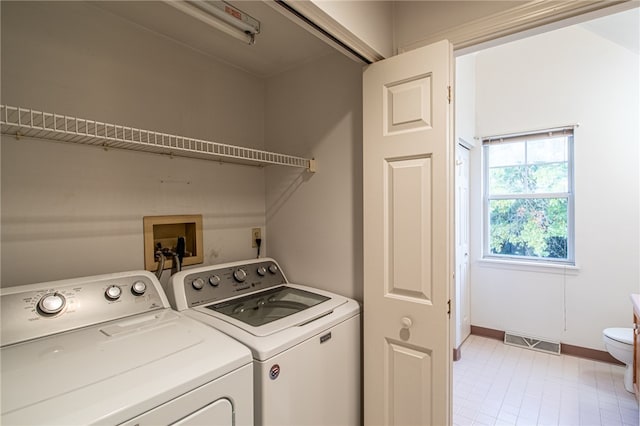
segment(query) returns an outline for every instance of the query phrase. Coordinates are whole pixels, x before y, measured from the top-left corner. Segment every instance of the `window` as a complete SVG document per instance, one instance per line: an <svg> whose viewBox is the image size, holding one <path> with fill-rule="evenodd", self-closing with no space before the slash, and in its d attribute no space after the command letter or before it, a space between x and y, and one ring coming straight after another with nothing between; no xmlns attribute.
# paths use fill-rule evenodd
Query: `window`
<svg viewBox="0 0 640 426"><path fill-rule="evenodd" d="M573 127L523 134L483 138L484 168L484 258L526 260L574 264L573 213L574 209L573 188Z"/></svg>

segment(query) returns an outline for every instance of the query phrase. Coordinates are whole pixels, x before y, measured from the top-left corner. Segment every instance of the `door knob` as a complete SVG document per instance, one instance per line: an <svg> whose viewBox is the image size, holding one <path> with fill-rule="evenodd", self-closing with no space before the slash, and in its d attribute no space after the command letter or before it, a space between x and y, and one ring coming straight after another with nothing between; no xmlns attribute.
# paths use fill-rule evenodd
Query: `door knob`
<svg viewBox="0 0 640 426"><path fill-rule="evenodd" d="M407 317L403 317L401 321L403 326L403 328L410 328L413 324L413 322L411 318Z"/></svg>

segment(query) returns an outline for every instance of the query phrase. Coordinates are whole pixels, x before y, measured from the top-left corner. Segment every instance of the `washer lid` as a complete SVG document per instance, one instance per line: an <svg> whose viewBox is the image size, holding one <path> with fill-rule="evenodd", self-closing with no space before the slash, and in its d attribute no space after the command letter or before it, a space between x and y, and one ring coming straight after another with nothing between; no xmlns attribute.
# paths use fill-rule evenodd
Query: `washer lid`
<svg viewBox="0 0 640 426"><path fill-rule="evenodd" d="M308 291L285 286L275 288L207 306L206 308L223 314L254 327L258 327L292 315L329 300L329 297Z"/></svg>
<svg viewBox="0 0 640 426"><path fill-rule="evenodd" d="M611 339L615 340L619 342L631 345L633 344L633 328L608 328L603 331L604 335Z"/></svg>
<svg viewBox="0 0 640 426"><path fill-rule="evenodd" d="M269 336L287 329L304 325L333 312L339 307L348 303L349 299L335 294L304 286L292 284L288 284L277 288L255 292L249 295L225 300L219 303L203 306L199 306L194 309L204 314L213 316L255 336Z"/></svg>

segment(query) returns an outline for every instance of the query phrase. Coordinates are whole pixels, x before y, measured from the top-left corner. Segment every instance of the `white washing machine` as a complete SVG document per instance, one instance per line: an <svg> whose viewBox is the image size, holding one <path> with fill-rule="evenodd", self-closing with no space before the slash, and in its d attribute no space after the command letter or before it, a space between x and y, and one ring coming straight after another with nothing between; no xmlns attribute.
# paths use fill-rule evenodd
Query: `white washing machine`
<svg viewBox="0 0 640 426"><path fill-rule="evenodd" d="M227 336L172 310L156 276L145 271L135 271L5 288L1 289L1 425L81 425L98 424L149 425L174 424L253 425L253 381L251 353L247 348Z"/></svg>
<svg viewBox="0 0 640 426"><path fill-rule="evenodd" d="M361 417L360 364L360 306L355 300L310 287L288 283L278 264L272 259L265 258L185 270L172 276L167 295L175 309L228 334L251 349L254 358L255 424L267 426L301 426L306 425L329 426L341 425L350 426L359 425Z"/></svg>

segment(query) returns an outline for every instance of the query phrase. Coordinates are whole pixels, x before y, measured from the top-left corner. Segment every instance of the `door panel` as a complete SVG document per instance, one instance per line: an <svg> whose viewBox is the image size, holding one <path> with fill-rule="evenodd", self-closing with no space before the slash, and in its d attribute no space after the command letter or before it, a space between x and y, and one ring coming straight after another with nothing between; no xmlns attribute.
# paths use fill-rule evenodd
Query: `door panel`
<svg viewBox="0 0 640 426"><path fill-rule="evenodd" d="M387 119L385 129L385 134L410 130L416 130L430 127L431 119L431 78L429 74L422 76L418 76L402 81L385 84L384 115Z"/></svg>
<svg viewBox="0 0 640 426"><path fill-rule="evenodd" d="M452 50L447 40L375 63L365 70L363 78L364 131L363 166L364 198L364 407L366 425L442 425L451 423L451 336L449 302L453 280L453 240L454 148L451 136L451 109L449 88L452 80Z"/></svg>
<svg viewBox="0 0 640 426"><path fill-rule="evenodd" d="M390 408L386 424L401 425L413 425L432 424L432 422L425 423L424 419L429 417L432 410L431 403L432 399L430 393L432 363L430 351L404 345L398 342L389 342L386 360L386 368L389 373L388 384L385 399ZM411 376L419 373L419 380L410 380Z"/></svg>
<svg viewBox="0 0 640 426"><path fill-rule="evenodd" d="M384 190L388 209L385 220L385 226L389 231L384 249L389 251L388 258L390 262L390 274L388 282L388 295L411 297L416 301L428 302L431 298L431 278L429 273L431 269L430 261L431 223L430 205L431 199L431 158L395 159L387 161L388 166L387 170L388 176Z"/></svg>

